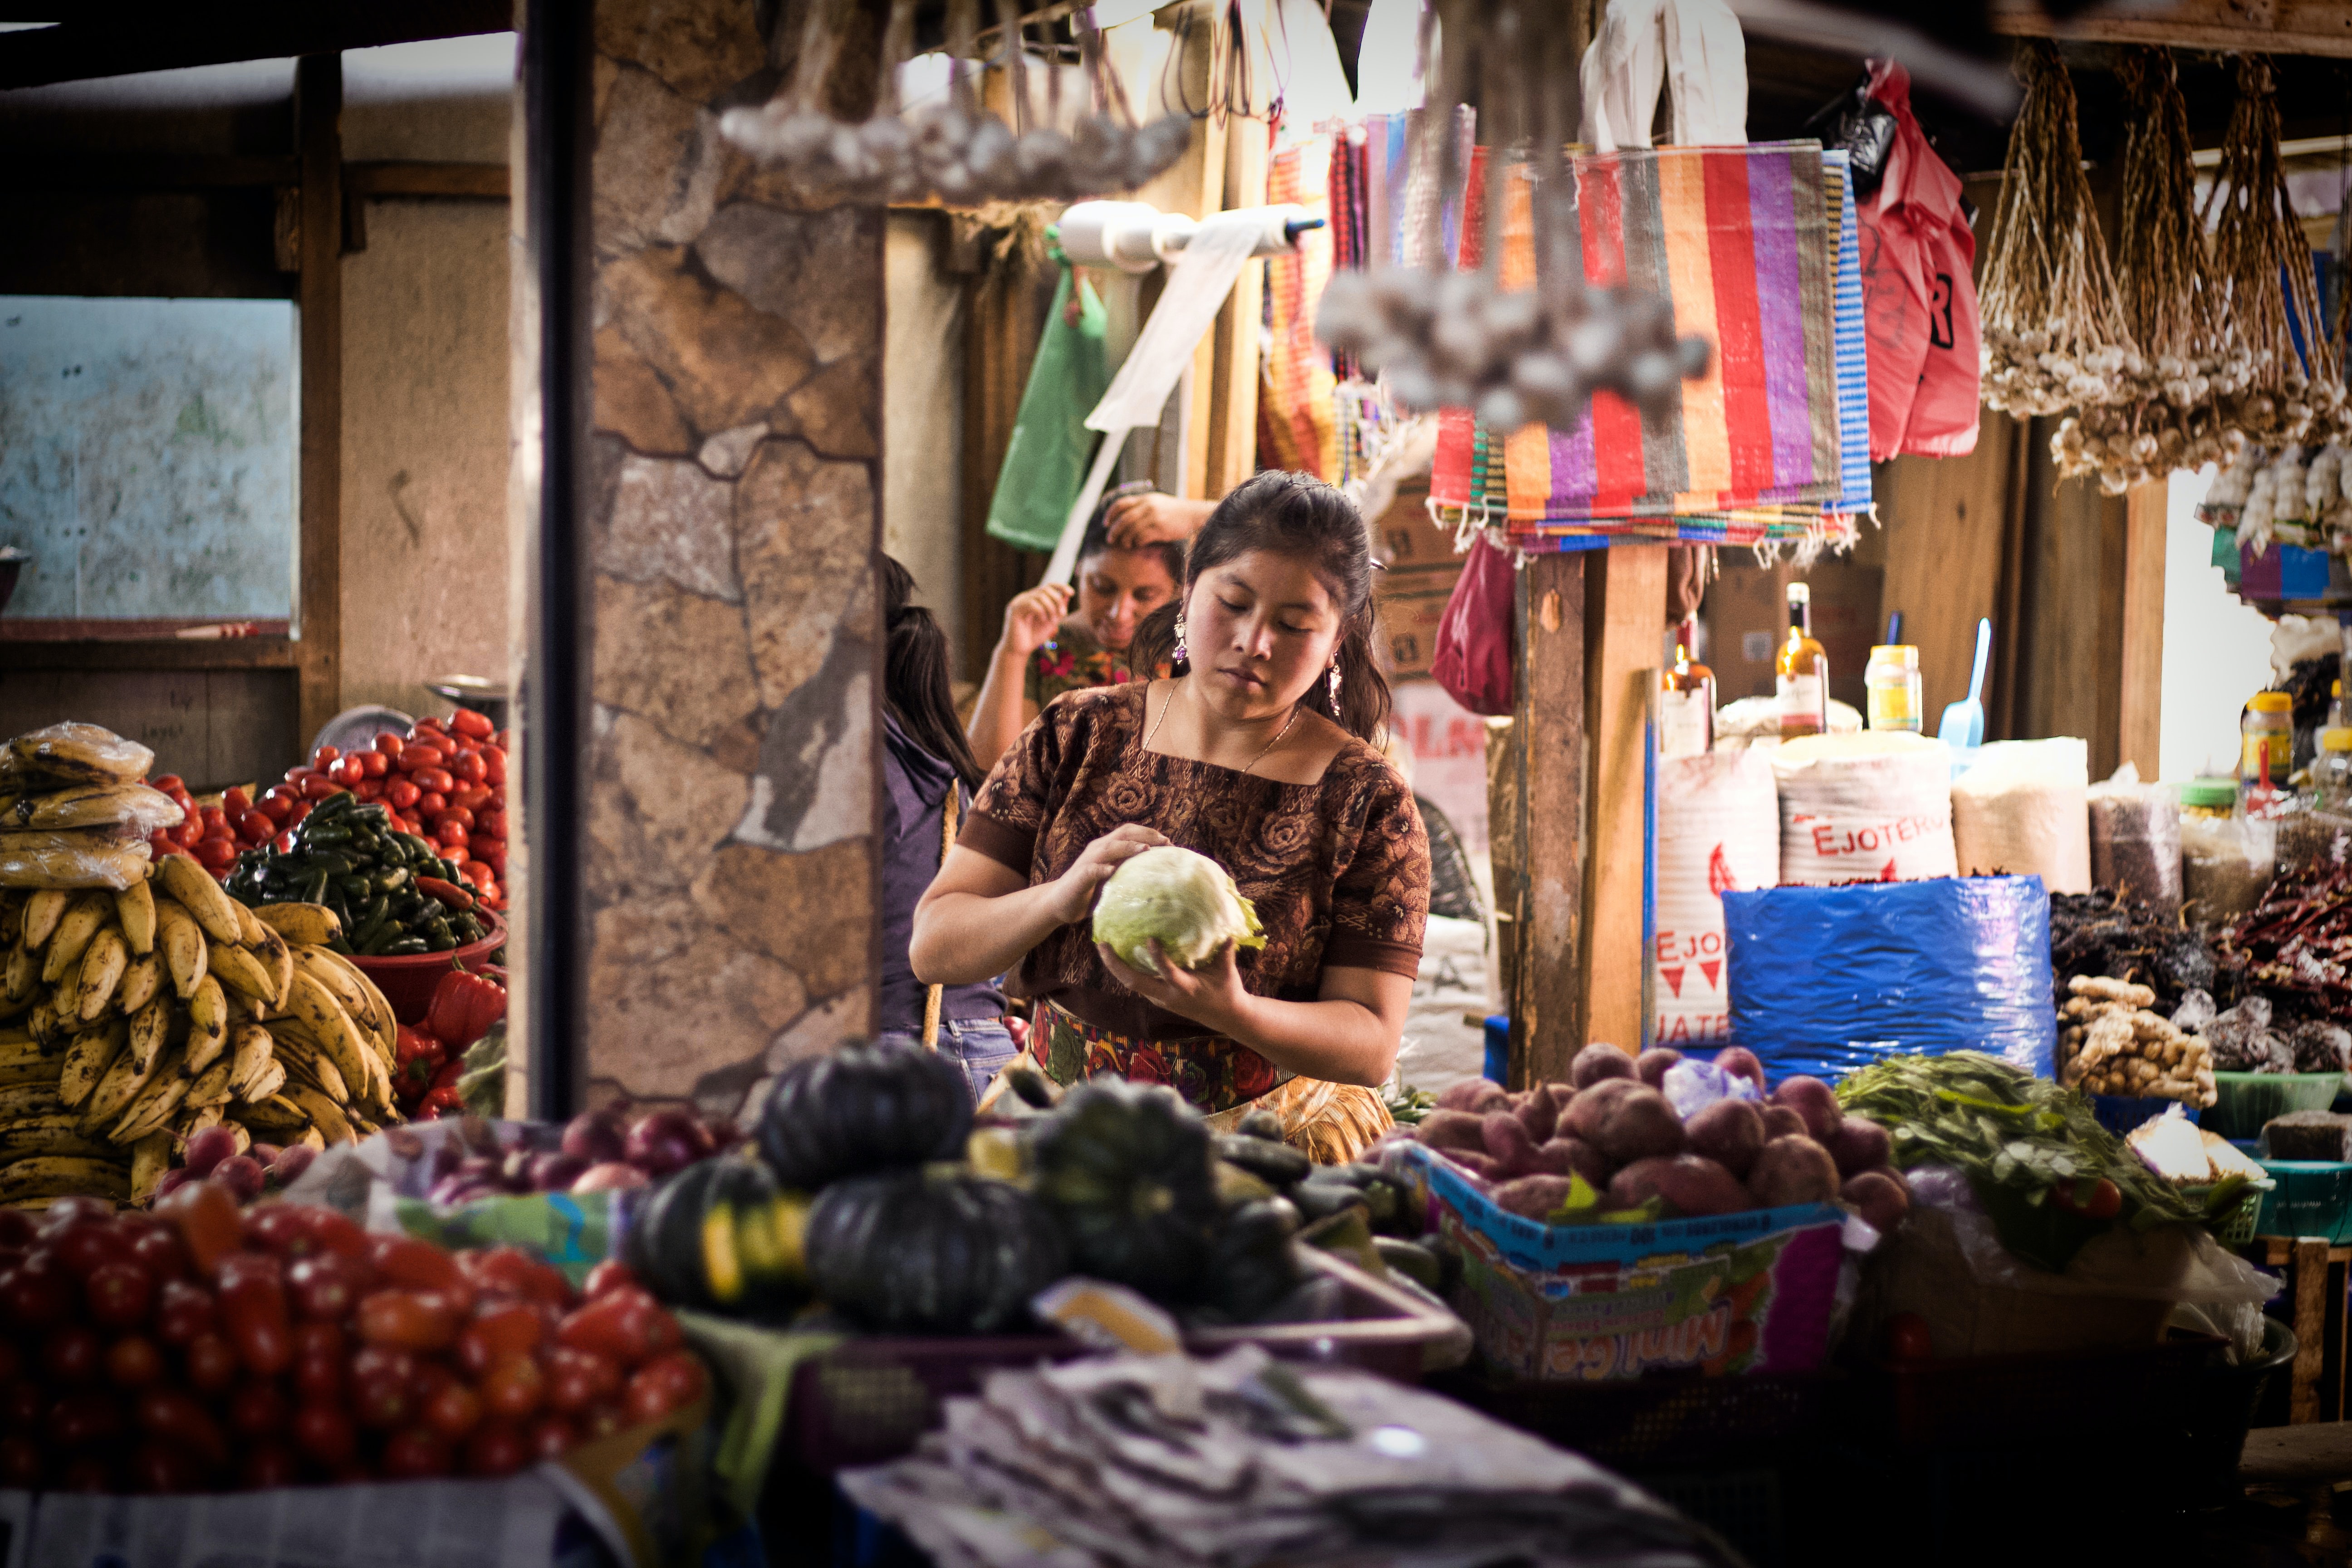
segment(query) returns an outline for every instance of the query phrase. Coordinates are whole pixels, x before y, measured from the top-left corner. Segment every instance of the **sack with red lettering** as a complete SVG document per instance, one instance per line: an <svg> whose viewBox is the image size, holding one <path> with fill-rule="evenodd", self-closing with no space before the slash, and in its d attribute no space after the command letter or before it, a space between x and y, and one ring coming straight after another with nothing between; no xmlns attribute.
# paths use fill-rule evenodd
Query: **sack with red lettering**
<svg viewBox="0 0 2352 1568"><path fill-rule="evenodd" d="M1955 876L1957 864L1952 822L1949 749L1941 741L1898 731L1805 737L1783 742L1770 753L1779 798L1780 829L1780 881L1785 885L1832 886L1855 882L1911 880Z"/></svg>
<svg viewBox="0 0 2352 1568"><path fill-rule="evenodd" d="M1779 879L1780 851L1777 796L1770 763L1763 750L1746 749L1660 762L1657 773L1655 932L1653 952L1656 1024L1654 1038L1658 1046L1716 1047L1728 1043L1729 1000L1725 966L1724 891L1773 887Z"/></svg>

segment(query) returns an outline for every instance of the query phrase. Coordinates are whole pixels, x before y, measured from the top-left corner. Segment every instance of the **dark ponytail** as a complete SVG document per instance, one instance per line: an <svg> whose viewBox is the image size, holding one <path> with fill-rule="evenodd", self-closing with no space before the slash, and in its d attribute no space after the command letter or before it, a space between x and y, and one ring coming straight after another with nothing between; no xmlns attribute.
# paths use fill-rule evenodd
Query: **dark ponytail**
<svg viewBox="0 0 2352 1568"><path fill-rule="evenodd" d="M881 581L886 623L885 701L890 714L911 740L947 763L968 790L977 790L985 779L954 712L949 679L949 652L946 636L929 609L910 603L915 586L910 573L887 554L881 556Z"/></svg>
<svg viewBox="0 0 2352 1568"><path fill-rule="evenodd" d="M1330 590L1343 611L1336 655L1343 689L1336 711L1330 700L1328 679L1318 679L1302 700L1305 706L1332 720L1354 737L1371 744L1391 709L1390 688L1374 658L1376 621L1369 532L1359 510L1340 491L1309 475L1270 470L1259 473L1226 495L1192 540L1187 556L1182 594L1142 622L1129 648L1129 667L1141 673L1172 659L1175 622L1201 574L1252 551L1262 550L1304 560ZM1188 666L1173 662L1174 674L1185 674Z"/></svg>

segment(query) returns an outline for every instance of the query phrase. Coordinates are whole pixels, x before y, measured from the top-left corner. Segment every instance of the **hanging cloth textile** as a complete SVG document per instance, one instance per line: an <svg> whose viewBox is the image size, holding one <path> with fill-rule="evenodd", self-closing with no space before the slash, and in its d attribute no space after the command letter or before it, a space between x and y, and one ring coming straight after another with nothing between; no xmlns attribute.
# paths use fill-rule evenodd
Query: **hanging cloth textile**
<svg viewBox="0 0 2352 1568"><path fill-rule="evenodd" d="M1647 148L1662 87L1670 93L1670 142L1676 146L1739 144L1747 141L1745 125L1748 90L1744 39L1736 13L1725 0L1613 0L1580 64L1582 110L1580 142L1596 152Z"/></svg>
<svg viewBox="0 0 2352 1568"><path fill-rule="evenodd" d="M1107 311L1092 289L1055 251L1064 267L1001 468L986 523L987 534L1025 551L1052 552L1058 542L1068 514L1079 497L1099 436L1084 423L1111 384L1105 352Z"/></svg>

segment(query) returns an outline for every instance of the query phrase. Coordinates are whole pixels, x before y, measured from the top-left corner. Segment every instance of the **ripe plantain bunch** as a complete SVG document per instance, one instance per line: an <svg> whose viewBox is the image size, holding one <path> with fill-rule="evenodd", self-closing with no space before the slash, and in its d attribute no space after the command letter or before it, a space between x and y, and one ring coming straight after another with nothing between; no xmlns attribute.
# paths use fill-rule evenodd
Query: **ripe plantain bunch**
<svg viewBox="0 0 2352 1568"><path fill-rule="evenodd" d="M152 750L96 726L67 721L0 742L0 888L123 889L148 876L151 833L180 824L184 811L171 797L140 782L153 761Z"/></svg>
<svg viewBox="0 0 2352 1568"><path fill-rule="evenodd" d="M251 909L235 900L191 858L170 854L153 864L152 876L122 889L0 889L0 1205L36 1206L73 1193L143 1203L191 1134L217 1124L232 1129L240 1153L254 1142L323 1147L369 1134L395 1117L390 1077L397 1028L390 1006L371 981L325 944L336 934L335 916L320 905L292 903Z"/></svg>

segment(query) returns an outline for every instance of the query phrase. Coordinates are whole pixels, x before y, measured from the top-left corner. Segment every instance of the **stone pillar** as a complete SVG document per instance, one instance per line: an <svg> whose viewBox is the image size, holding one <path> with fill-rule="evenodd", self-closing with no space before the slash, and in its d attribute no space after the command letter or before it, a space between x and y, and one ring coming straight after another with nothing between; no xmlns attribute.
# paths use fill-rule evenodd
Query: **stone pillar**
<svg viewBox="0 0 2352 1568"><path fill-rule="evenodd" d="M871 1026L880 617L873 586L878 539L884 215L871 206L807 211L719 139L718 112L767 97L775 79L751 0L595 0L592 117L590 430L579 493L591 578L581 660L593 699L583 784L582 1078L590 1095L686 1096L729 1111L780 1066Z"/></svg>

